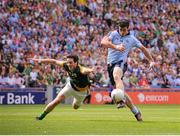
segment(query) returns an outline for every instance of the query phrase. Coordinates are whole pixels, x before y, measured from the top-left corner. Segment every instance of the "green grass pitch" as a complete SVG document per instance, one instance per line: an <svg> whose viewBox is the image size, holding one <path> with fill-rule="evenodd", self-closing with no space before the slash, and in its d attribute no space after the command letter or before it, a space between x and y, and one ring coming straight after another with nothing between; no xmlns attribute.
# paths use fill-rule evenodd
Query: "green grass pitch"
<svg viewBox="0 0 180 136"><path fill-rule="evenodd" d="M58 105L44 120L40 121L35 121L35 116L40 114L45 105L0 105L0 135L28 135L49 135L47 134L56 135L170 135L176 135L180 134L180 105L138 105L142 113L144 121L142 122L137 122L132 114L127 107L119 110L115 108L115 105L82 105L80 109L76 110L72 109L71 105Z"/></svg>

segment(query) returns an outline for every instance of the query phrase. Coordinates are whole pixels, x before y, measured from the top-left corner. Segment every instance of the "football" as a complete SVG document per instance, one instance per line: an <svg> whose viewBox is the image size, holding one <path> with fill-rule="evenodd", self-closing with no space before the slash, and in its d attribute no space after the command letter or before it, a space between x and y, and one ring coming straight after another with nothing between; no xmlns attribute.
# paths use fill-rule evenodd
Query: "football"
<svg viewBox="0 0 180 136"><path fill-rule="evenodd" d="M114 89L111 93L111 97L114 102L117 103L121 101L125 101L124 91L120 89Z"/></svg>

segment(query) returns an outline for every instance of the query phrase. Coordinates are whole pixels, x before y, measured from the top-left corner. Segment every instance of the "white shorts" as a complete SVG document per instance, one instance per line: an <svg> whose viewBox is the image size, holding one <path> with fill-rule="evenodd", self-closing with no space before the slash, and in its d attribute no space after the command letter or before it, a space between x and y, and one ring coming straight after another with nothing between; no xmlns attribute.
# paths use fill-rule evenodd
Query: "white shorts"
<svg viewBox="0 0 180 136"><path fill-rule="evenodd" d="M67 98L71 96L75 97L74 98L73 103L74 104L78 106L80 106L82 102L86 96L87 95L87 91L79 92L73 89L69 81L64 88L60 91L58 95L64 95L65 97L66 98Z"/></svg>

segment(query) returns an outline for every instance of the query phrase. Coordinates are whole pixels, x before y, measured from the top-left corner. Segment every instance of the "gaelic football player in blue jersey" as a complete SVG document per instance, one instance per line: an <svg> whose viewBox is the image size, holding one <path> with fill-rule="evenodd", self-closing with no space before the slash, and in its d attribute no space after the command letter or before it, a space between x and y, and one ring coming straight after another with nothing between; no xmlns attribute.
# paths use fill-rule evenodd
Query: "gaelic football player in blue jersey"
<svg viewBox="0 0 180 136"><path fill-rule="evenodd" d="M150 64L150 67L153 67L155 63L154 62L152 57L145 47L142 44L138 39L129 33L129 20L124 19L119 22L119 29L111 32L101 40L101 46L107 48L108 48L107 62L108 66L108 71L110 80L113 86L117 89L125 90L124 89L124 87L122 79L123 75L125 72L127 68L127 60L128 54L133 47L136 47L140 49L144 54L147 58ZM137 107L135 106L130 98L127 93L123 92L125 93L125 99L126 100L115 103L117 104L117 108L121 108L125 106L125 104L127 105L135 116L137 120L138 121L142 121L142 118L141 113Z"/></svg>

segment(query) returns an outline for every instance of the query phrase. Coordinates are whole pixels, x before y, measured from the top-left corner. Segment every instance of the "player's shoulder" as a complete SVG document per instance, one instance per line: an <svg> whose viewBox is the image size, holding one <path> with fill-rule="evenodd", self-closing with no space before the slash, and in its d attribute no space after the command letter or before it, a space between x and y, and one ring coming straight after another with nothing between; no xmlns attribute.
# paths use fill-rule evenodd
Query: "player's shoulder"
<svg viewBox="0 0 180 136"><path fill-rule="evenodd" d="M108 36L112 35L110 36L114 35L117 35L118 34L117 30L112 30L114 31L110 31L108 34Z"/></svg>
<svg viewBox="0 0 180 136"><path fill-rule="evenodd" d="M78 64L79 69L82 74L83 72L86 68L84 65L80 64Z"/></svg>
<svg viewBox="0 0 180 136"><path fill-rule="evenodd" d="M78 64L78 66L80 70L85 68L86 67L82 64Z"/></svg>
<svg viewBox="0 0 180 136"><path fill-rule="evenodd" d="M129 37L133 40L138 40L133 34L129 34Z"/></svg>

